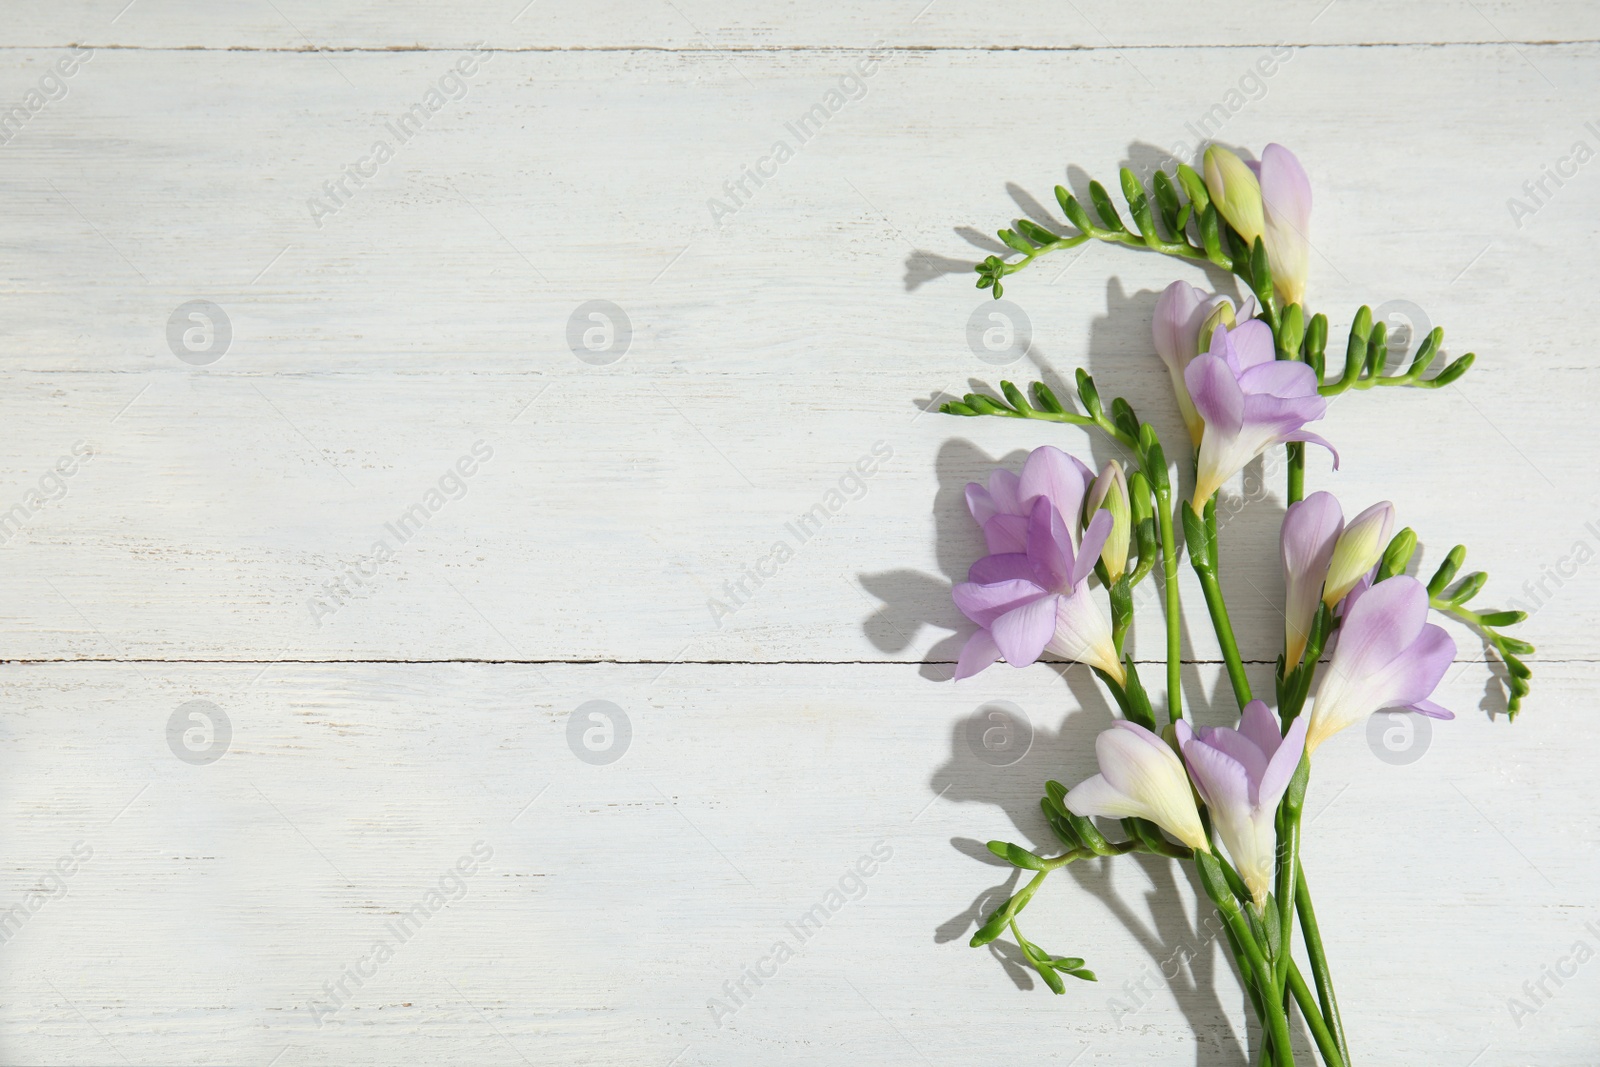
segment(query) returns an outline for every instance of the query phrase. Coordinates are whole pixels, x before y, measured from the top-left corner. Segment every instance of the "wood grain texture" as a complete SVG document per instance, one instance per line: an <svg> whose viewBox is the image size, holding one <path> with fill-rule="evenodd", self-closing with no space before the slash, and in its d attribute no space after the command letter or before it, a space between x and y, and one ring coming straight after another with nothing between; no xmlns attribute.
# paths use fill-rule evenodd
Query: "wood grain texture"
<svg viewBox="0 0 1600 1067"><path fill-rule="evenodd" d="M0 808L7 831L0 906L20 902L79 841L93 854L2 946L0 1040L6 1061L323 1064L417 1062L751 1063L1011 1063L1015 1050L995 1037L1014 1027L1058 1062L1238 1064L1246 1008L1218 950L1197 933L1193 888L1173 864L1126 860L1056 876L1028 912L1029 936L1056 952L1084 955L1102 979L1056 999L1040 986L1023 993L994 954L965 947L978 897L991 904L1006 871L975 856L990 837L1050 848L1036 803L1046 777L1075 780L1092 771L1092 740L1111 714L1084 671L1004 671L964 687L921 678L905 665L640 666L333 665L77 664L9 668ZM1575 1065L1593 1062L1600 963L1586 963L1518 1028L1506 1005L1582 939L1593 948L1600 838L1591 819L1565 816L1600 805L1600 787L1570 743L1590 729L1594 665L1547 665L1538 704L1513 726L1472 710L1483 685L1476 666L1456 673L1442 698L1462 709L1407 766L1382 763L1356 728L1319 750L1305 848L1356 1049L1367 1064L1469 1063ZM205 767L174 760L165 733L172 710L192 699L211 700L233 723L227 755ZM1036 732L1025 756L1006 768L981 763L967 741L967 717L1000 699L1024 711ZM631 721L631 745L609 766L586 765L567 747L568 717L588 700L612 701ZM480 840L493 854L408 941L387 930ZM804 945L788 929L881 840L892 854ZM783 940L804 949L718 1027L707 1003ZM318 1027L323 986L369 955L376 940L390 940L395 954ZM1223 681L1209 668L1188 679L1200 720L1223 721ZM1181 943L1203 961L1169 982L1159 972Z"/></svg>
<svg viewBox="0 0 1600 1067"><path fill-rule="evenodd" d="M1181 430L1147 332L1155 294L1185 268L1107 247L1042 262L1006 287L1032 326L1028 355L998 368L968 346L968 320L993 310L969 270L1017 213L1050 222L1051 191L1194 150L1202 132L1241 146L1292 143L1317 190L1312 291L1339 336L1363 301L1479 360L1463 383L1436 394L1367 393L1336 400L1325 425L1344 462L1314 456L1308 481L1358 508L1387 497L1421 536L1428 570L1458 540L1491 576L1484 601L1533 608L1535 696L1514 726L1467 632L1446 694L1463 719L1435 726L1423 759L1392 766L1355 730L1320 753L1308 855L1362 1064L1594 1064L1600 964L1584 964L1519 1025L1507 1004L1582 941L1600 950L1600 873L1588 761L1600 591L1592 336L1580 294L1600 218L1598 163L1551 182L1579 142L1600 150L1600 18L1585 4L965 5L848 10L723 4L209 5L116 0L10 11L0 38L0 366L1 678L0 1061L19 1063L981 1063L1014 1061L1004 1027L1037 1036L1045 1063L1241 1063L1245 1007L1220 955L1168 982L1161 961L1196 939L1194 892L1164 866L1134 863L1057 878L1029 933L1052 950L1087 955L1103 981L1055 999L964 939L1004 873L973 856L990 836L1043 844L1036 804L1045 777L1081 778L1108 711L1080 671L996 669L961 687L945 682L963 631L948 590L981 548L960 499L965 482L1047 440L1103 462L1117 453L1074 429L929 414L932 401L1006 378L1066 381L1082 366L1176 439ZM1269 464L1237 483L1221 563L1246 657L1267 665L1278 645L1280 478ZM894 857L721 1028L708 1005L881 839ZM494 855L321 1026L313 1005L480 840ZM973 756L963 723L994 699L1023 707L1039 732L1024 761L994 769ZM625 708L634 737L620 762L590 766L568 746L568 718L590 699ZM233 734L219 763L184 763L168 742L171 718L191 699L223 709ZM613 363L585 362L570 346L573 317L595 299L624 309L632 341ZM168 320L195 299L221 307L232 336L205 366L177 358ZM1188 696L1206 709L1216 692L1215 645L1199 623L1186 636ZM782 140L791 152L761 186L728 192ZM803 143L791 127L833 91L841 103ZM45 80L80 45L72 75Z"/></svg>

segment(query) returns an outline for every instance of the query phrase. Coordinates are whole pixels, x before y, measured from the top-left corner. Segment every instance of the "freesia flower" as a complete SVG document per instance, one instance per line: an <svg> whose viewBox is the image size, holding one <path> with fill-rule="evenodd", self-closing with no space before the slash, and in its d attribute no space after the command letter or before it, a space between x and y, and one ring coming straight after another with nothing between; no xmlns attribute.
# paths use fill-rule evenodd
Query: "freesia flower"
<svg viewBox="0 0 1600 1067"><path fill-rule="evenodd" d="M1064 807L1082 817L1146 818L1178 840L1197 850L1210 850L1184 767L1170 746L1146 728L1121 719L1097 737L1095 746L1100 773L1078 784L1063 797Z"/></svg>
<svg viewBox="0 0 1600 1067"><path fill-rule="evenodd" d="M1223 483L1272 445L1293 441L1317 443L1334 451L1328 442L1303 428L1309 422L1323 417L1327 402L1318 394L1316 373L1306 364L1290 360L1277 361L1270 327L1258 320L1249 320L1230 331L1219 325L1213 334L1208 351L1191 362L1184 376L1196 409L1205 424L1199 448L1193 508L1198 513Z"/></svg>
<svg viewBox="0 0 1600 1067"><path fill-rule="evenodd" d="M1027 523L1033 500L1043 495L1072 523L1071 532L1075 544L1080 531L1077 521L1085 495L1094 478L1093 472L1078 459L1051 445L1033 449L1025 463L1020 476L1003 468L992 470L986 486L973 482L966 486L966 498L969 510L983 531L990 553L1020 553L1026 550Z"/></svg>
<svg viewBox="0 0 1600 1067"><path fill-rule="evenodd" d="M1280 549L1286 584L1285 629L1285 670L1293 670L1303 655L1321 598L1323 587L1343 526L1342 510L1337 500L1328 492L1316 492L1289 506L1282 523Z"/></svg>
<svg viewBox="0 0 1600 1067"><path fill-rule="evenodd" d="M1111 459L1091 485L1085 507L1086 514L1091 515L1103 508L1112 516L1112 525L1100 557L1105 564L1108 577L1113 584L1125 574L1132 533L1132 516L1127 481L1120 464Z"/></svg>
<svg viewBox="0 0 1600 1067"><path fill-rule="evenodd" d="M1378 563L1388 543L1395 517L1394 505L1384 500L1366 509L1344 528L1332 553L1323 600L1331 608L1346 596Z"/></svg>
<svg viewBox="0 0 1600 1067"><path fill-rule="evenodd" d="M1251 700L1243 710L1238 729L1200 727L1192 729L1184 719L1175 723L1175 730L1195 786L1211 812L1213 825L1259 910L1265 906L1272 885L1276 852L1275 813L1304 752L1308 724L1304 715L1295 719L1286 735L1280 735L1276 718L1263 701Z"/></svg>
<svg viewBox="0 0 1600 1067"><path fill-rule="evenodd" d="M958 680L979 672L1001 657L1017 668L1034 663L1046 651L1100 668L1122 685L1127 677L1117 657L1109 624L1090 592L1087 581L1113 524L1110 512L1098 511L1083 533L1081 545L1075 547L1069 525L1047 495L1034 496L1026 528L1026 552L993 554L972 564L968 582L956 585L952 595L959 609L980 627L962 649L955 676Z"/></svg>
<svg viewBox="0 0 1600 1067"><path fill-rule="evenodd" d="M1267 255L1277 293L1284 304L1303 303L1309 265L1309 226L1312 198L1309 180L1295 155L1279 144L1269 144L1263 151L1260 163L1246 163L1233 153L1214 144L1203 156L1206 187L1219 212L1249 245L1261 237Z"/></svg>
<svg viewBox="0 0 1600 1067"><path fill-rule="evenodd" d="M1428 699L1452 662L1457 647L1444 628L1426 622L1429 604L1427 589L1413 577L1397 575L1371 586L1359 585L1347 596L1343 618L1331 659L1313 703L1306 746L1309 753L1335 733L1377 711L1389 708L1409 710L1438 718L1454 718L1453 713Z"/></svg>
<svg viewBox="0 0 1600 1067"><path fill-rule="evenodd" d="M1210 335L1202 329L1205 323L1220 312L1225 312L1224 323L1231 330L1239 319L1250 319L1256 312L1254 297L1248 297L1236 312L1229 297L1213 294L1181 280L1170 284L1158 297L1152 322L1154 345L1170 374L1180 410L1194 445L1198 446L1204 423L1195 409L1184 376L1187 367L1200 352L1202 339Z"/></svg>

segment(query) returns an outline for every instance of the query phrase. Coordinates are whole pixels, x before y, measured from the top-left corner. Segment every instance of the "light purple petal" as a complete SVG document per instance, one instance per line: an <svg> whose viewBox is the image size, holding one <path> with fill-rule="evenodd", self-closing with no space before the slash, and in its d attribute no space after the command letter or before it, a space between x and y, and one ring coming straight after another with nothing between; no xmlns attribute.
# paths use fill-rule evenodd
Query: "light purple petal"
<svg viewBox="0 0 1600 1067"><path fill-rule="evenodd" d="M1057 596L1046 596L1019 606L997 618L989 628L995 643L1009 664L1018 668L1036 662L1055 633Z"/></svg>
<svg viewBox="0 0 1600 1067"><path fill-rule="evenodd" d="M1284 435L1283 440L1287 442L1300 442L1317 444L1329 451L1332 457L1334 470L1338 470L1340 466L1340 458L1338 452L1330 442L1315 433L1303 430L1299 430Z"/></svg>
<svg viewBox="0 0 1600 1067"><path fill-rule="evenodd" d="M997 468L991 471L988 481L988 489L998 514L1023 514L1018 492L1019 477L1006 468Z"/></svg>
<svg viewBox="0 0 1600 1067"><path fill-rule="evenodd" d="M1309 716L1301 714L1291 724L1288 732L1279 739L1277 749L1272 754L1265 771L1257 786L1256 802L1262 809L1275 809L1280 801L1298 767L1304 751L1309 721Z"/></svg>
<svg viewBox="0 0 1600 1067"><path fill-rule="evenodd" d="M1397 575L1373 586L1347 611L1342 625L1337 653L1331 665L1333 670L1352 678L1360 678L1382 670L1418 637L1425 623L1428 607L1428 592L1416 579L1403 575Z"/></svg>
<svg viewBox="0 0 1600 1067"><path fill-rule="evenodd" d="M1027 530L1027 520L1025 516L1014 514L997 514L983 525L983 530L988 551L993 554L1014 553L1026 552Z"/></svg>
<svg viewBox="0 0 1600 1067"><path fill-rule="evenodd" d="M1153 341L1157 352L1170 369L1180 374L1195 354L1196 336L1200 323L1195 316L1204 304L1204 292L1195 286L1180 280L1172 283L1162 292L1157 301L1152 322Z"/></svg>
<svg viewBox="0 0 1600 1067"><path fill-rule="evenodd" d="M1046 496L1034 497L1034 503L1029 519L1027 553L1043 585L1057 592L1064 592L1071 588L1068 580L1073 571L1074 553L1070 534L1061 514Z"/></svg>
<svg viewBox="0 0 1600 1067"><path fill-rule="evenodd" d="M1234 758L1216 747L1197 739L1184 746L1183 752L1191 773L1191 777L1202 797L1215 812L1246 812L1250 806L1250 784L1246 768Z"/></svg>
<svg viewBox="0 0 1600 1067"><path fill-rule="evenodd" d="M1093 473L1081 461L1052 446L1042 446L1032 451L1025 463L1019 482L1018 495L1024 511L1033 497L1042 496L1049 500L1072 528L1076 529L1085 494L1093 479Z"/></svg>
<svg viewBox="0 0 1600 1067"><path fill-rule="evenodd" d="M1386 698L1385 706L1407 706L1430 696L1447 671L1456 653L1456 643L1443 628L1430 624L1422 627L1419 635L1398 657L1379 672Z"/></svg>
<svg viewBox="0 0 1600 1067"><path fill-rule="evenodd" d="M1241 372L1247 371L1258 366L1277 362L1275 346L1271 330L1265 322L1253 319L1238 324L1227 336L1233 349Z"/></svg>
<svg viewBox="0 0 1600 1067"><path fill-rule="evenodd" d="M1274 216L1282 224L1292 227L1304 237L1308 233L1312 207L1312 188L1305 171L1295 155L1283 146L1273 143L1264 148L1258 177L1260 182L1264 209L1270 221Z"/></svg>
<svg viewBox="0 0 1600 1067"><path fill-rule="evenodd" d="M1405 709L1438 719L1455 719L1455 713L1430 700L1420 700L1407 705Z"/></svg>
<svg viewBox="0 0 1600 1067"><path fill-rule="evenodd" d="M1112 530L1113 524L1111 513L1107 510L1102 509L1097 512L1084 533L1081 545L1077 553L1069 580L1069 587L1074 589L1085 580L1092 571Z"/></svg>
<svg viewBox="0 0 1600 1067"><path fill-rule="evenodd" d="M958 681L976 674L994 664L999 658L999 650L988 630L979 628L965 643L958 659L954 679Z"/></svg>
<svg viewBox="0 0 1600 1067"><path fill-rule="evenodd" d="M1021 580L1009 580L991 584L961 583L952 588L952 597L958 608L971 620L986 627L1004 613L1048 595L1048 591L1031 581Z"/></svg>
<svg viewBox="0 0 1600 1067"><path fill-rule="evenodd" d="M965 491L965 499L970 512L980 528L997 513L997 509L995 503L987 488L975 482L968 482Z"/></svg>
<svg viewBox="0 0 1600 1067"><path fill-rule="evenodd" d="M1307 364L1292 360L1275 360L1250 366L1239 377L1239 385L1246 393L1265 394L1288 398L1317 396L1317 381L1315 371ZM1250 325L1260 324L1263 330L1267 330L1266 325L1258 320Z"/></svg>
<svg viewBox="0 0 1600 1067"><path fill-rule="evenodd" d="M1006 553L986 556L974 562L969 569L968 581L977 584L991 584L1016 579L1034 581L1036 577L1034 569L1025 553Z"/></svg>
<svg viewBox="0 0 1600 1067"><path fill-rule="evenodd" d="M1185 380L1196 408L1207 424L1207 433L1217 432L1227 436L1237 435L1243 424L1245 413L1245 396L1232 372L1223 359L1209 353L1197 357L1189 366L1185 374Z"/></svg>
<svg viewBox="0 0 1600 1067"><path fill-rule="evenodd" d="M1285 615L1286 649L1292 666L1299 662L1316 616L1334 548L1343 527L1342 510L1336 498L1320 490L1289 506L1281 526L1280 555L1285 575L1286 595Z"/></svg>
<svg viewBox="0 0 1600 1067"><path fill-rule="evenodd" d="M1282 741L1278 719L1263 701L1256 699L1248 702L1241 715L1238 731L1249 740L1264 754L1269 757L1276 751Z"/></svg>

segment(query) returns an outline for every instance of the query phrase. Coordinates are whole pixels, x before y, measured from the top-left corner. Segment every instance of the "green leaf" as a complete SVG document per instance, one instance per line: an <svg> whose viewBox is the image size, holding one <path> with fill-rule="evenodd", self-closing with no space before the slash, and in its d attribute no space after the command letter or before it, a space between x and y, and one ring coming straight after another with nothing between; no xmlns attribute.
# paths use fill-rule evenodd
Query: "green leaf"
<svg viewBox="0 0 1600 1067"><path fill-rule="evenodd" d="M1155 200L1160 212L1162 219L1168 230L1175 238L1182 240L1183 225L1180 219L1180 200L1171 178L1163 171L1157 170L1152 177L1151 183Z"/></svg>
<svg viewBox="0 0 1600 1067"><path fill-rule="evenodd" d="M1479 614L1479 622L1485 626L1498 627L1503 627L1517 624L1523 622L1527 617L1527 613L1519 610L1504 610Z"/></svg>
<svg viewBox="0 0 1600 1067"><path fill-rule="evenodd" d="M1076 380L1079 396L1085 408L1092 417L1098 420L1102 415L1103 411L1099 394L1092 377L1083 368L1079 368L1076 373Z"/></svg>
<svg viewBox="0 0 1600 1067"><path fill-rule="evenodd" d="M1014 409L1020 412L1026 413L1032 410L1023 393L1013 383L1003 380L1000 384L1004 396Z"/></svg>

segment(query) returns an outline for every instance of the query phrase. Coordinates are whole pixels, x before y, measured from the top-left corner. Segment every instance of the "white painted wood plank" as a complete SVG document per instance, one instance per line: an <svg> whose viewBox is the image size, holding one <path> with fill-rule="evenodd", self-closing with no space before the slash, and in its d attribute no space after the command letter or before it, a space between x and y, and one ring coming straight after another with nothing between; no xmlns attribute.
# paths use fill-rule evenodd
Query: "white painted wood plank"
<svg viewBox="0 0 1600 1067"><path fill-rule="evenodd" d="M960 234L1004 223L1016 195L1046 199L1069 161L1109 178L1120 159L1147 162L1226 90L1243 56L1204 48L1164 54L1161 102L1115 54L943 53L887 56L866 90L719 228L706 205L858 59L789 52L741 58L651 54L498 54L334 216L315 226L305 204L451 68L455 53L312 55L98 51L4 149L11 254L0 304L7 383L0 502L19 504L80 441L95 456L5 544L4 654L24 658L401 658L838 660L953 657L949 588L979 548L958 502L962 483L1046 440L1109 456L1076 430L920 414L917 399L1006 376L1068 379L1079 365L1175 433L1167 385L1145 332L1154 294L1180 267L1103 247L1017 277L1008 294L1033 320L1031 357L998 370L968 350L966 321L985 305L966 272L978 250ZM1325 425L1346 459L1336 478L1315 457L1310 485L1337 488L1352 509L1388 496L1422 535L1430 562L1459 539L1493 575L1486 598L1551 603L1529 626L1547 656L1591 656L1600 574L1571 562L1600 514L1588 448L1591 333L1568 293L1593 241L1600 187L1584 169L1519 228L1505 202L1587 133L1582 102L1594 99L1596 46L1498 52L1452 49L1299 51L1225 130L1240 143L1292 139L1317 183L1317 301L1341 328L1360 301L1411 300L1481 358L1472 375L1444 395L1361 395L1339 400ZM332 617L307 606L481 440L495 456ZM1224 564L1248 654L1268 660L1278 640L1277 580L1247 562L1273 549L1275 506L1247 510ZM742 606L725 592L880 441L893 458ZM605 367L580 362L567 346L568 319L592 298L626 307L635 332L627 356ZM168 318L194 298L225 307L233 340L217 363L191 367L169 349ZM10 53L4 77L20 91L47 56ZM714 621L712 599L739 610Z"/></svg>
<svg viewBox="0 0 1600 1067"><path fill-rule="evenodd" d="M967 948L972 902L1006 877L970 854L992 836L1047 846L1036 803L1046 777L1075 781L1092 771L1091 741L1110 713L1081 669L1063 679L1047 668L985 676L975 688L926 681L905 666L584 666L228 665L148 664L12 666L5 675L2 910L43 889L57 894L10 928L0 956L0 1035L9 1061L330 1064L402 1062L656 1064L1014 1062L1006 1031L1040 1044L1047 1063L1236 1062L1244 1008L1232 974L1161 980L1161 961L1194 936L1193 890L1169 865L1124 861L1055 878L1026 914L1029 935L1054 951L1085 955L1102 979L1059 998L1018 990L993 955ZM1593 947L1600 846L1593 820L1565 816L1600 805L1600 786L1574 750L1589 729L1594 665L1549 666L1538 706L1511 726L1475 711L1480 668L1453 676L1443 698L1462 709L1407 766L1379 761L1358 728L1318 752L1305 848L1354 1046L1364 1063L1588 1064L1599 1039L1600 965L1587 963L1518 1028L1506 1005L1581 940ZM759 959L878 842L891 852L849 902L719 1029L706 1003ZM980 763L966 742L965 718L995 699L1023 708L1037 732L1025 757L1007 768ZM226 754L206 766L181 762L167 745L168 718L189 700L212 701L232 723ZM630 745L611 765L582 763L568 746L568 717L589 700L613 701L631 723ZM386 929L480 841L493 855L403 944ZM319 1027L310 1006L383 938L395 954ZM76 846L93 853L57 884L46 873Z"/></svg>
<svg viewBox="0 0 1600 1067"><path fill-rule="evenodd" d="M299 0L231 4L157 3L143 0L72 0L18 11L8 23L7 40L24 45L57 45L74 42L142 47L358 48L395 49L460 46L481 41L510 48L735 48L868 47L884 41L909 47L976 48L1094 48L1291 43L1343 44L1592 40L1600 35L1600 16L1580 0L1522 3L1494 0L1467 5L1435 0L1398 5L1346 0L1277 4L1258 2L1196 5L1163 0L1134 4L1095 0L1063 6L1035 0L1002 8L943 0L853 6L674 1L666 4L606 0L578 5L556 5L527 0L476 1L443 8L421 2L317 4Z"/></svg>

